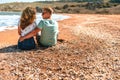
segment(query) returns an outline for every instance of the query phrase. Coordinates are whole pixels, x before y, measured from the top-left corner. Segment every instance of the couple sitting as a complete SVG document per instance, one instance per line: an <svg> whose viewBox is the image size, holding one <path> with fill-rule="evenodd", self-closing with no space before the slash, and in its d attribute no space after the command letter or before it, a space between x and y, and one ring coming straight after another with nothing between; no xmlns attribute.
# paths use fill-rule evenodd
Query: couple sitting
<svg viewBox="0 0 120 80"><path fill-rule="evenodd" d="M42 14L42 16L43 20L40 20L39 24L37 26L35 22L36 16L36 9L31 7L27 7L22 13L19 24L18 28L18 32L20 36L19 40L18 41L18 48L23 50L27 50L34 49L36 46L34 38L35 35L36 37L36 39L39 46L42 46L47 47L55 45L57 42L58 30L58 26L57 22L51 19L51 16L53 12L52 8L48 7L49 8L44 8ZM41 30L41 35L40 33Z"/></svg>

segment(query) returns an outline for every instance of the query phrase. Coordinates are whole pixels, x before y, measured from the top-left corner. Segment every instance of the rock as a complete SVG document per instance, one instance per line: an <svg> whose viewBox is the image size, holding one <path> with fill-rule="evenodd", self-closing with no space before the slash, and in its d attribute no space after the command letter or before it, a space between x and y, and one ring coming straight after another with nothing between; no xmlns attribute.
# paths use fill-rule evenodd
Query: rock
<svg viewBox="0 0 120 80"><path fill-rule="evenodd" d="M61 8L57 6L56 5L55 9L60 10L61 10Z"/></svg>
<svg viewBox="0 0 120 80"><path fill-rule="evenodd" d="M42 13L42 9L41 8L37 6L36 9L37 12Z"/></svg>
<svg viewBox="0 0 120 80"><path fill-rule="evenodd" d="M67 9L69 6L67 4L63 6L63 9Z"/></svg>

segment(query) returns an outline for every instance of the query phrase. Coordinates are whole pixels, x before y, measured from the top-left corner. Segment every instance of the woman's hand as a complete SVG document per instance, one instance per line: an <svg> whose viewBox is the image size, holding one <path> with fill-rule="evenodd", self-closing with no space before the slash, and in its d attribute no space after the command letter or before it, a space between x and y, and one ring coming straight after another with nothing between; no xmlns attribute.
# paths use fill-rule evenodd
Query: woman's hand
<svg viewBox="0 0 120 80"><path fill-rule="evenodd" d="M19 41L21 42L26 39L24 37L20 37Z"/></svg>

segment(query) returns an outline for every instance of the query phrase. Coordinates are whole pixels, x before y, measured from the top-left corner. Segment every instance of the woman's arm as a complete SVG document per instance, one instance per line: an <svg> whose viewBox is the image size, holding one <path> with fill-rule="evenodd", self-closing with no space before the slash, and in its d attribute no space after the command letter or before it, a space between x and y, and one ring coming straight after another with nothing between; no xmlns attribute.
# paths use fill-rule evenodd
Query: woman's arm
<svg viewBox="0 0 120 80"><path fill-rule="evenodd" d="M18 28L18 34L21 35L21 29L19 25Z"/></svg>
<svg viewBox="0 0 120 80"><path fill-rule="evenodd" d="M40 29L36 27L33 31L27 34L26 36L20 37L20 42L24 40L32 37L36 35L41 29Z"/></svg>

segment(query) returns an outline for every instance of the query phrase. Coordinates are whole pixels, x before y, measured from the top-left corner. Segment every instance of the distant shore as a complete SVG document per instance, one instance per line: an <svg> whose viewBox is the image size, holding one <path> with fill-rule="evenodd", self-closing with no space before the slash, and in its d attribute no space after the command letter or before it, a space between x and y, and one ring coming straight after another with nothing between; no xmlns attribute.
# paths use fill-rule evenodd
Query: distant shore
<svg viewBox="0 0 120 80"><path fill-rule="evenodd" d="M9 11L20 12L24 9L26 8L24 7L30 6L34 7L40 12L42 11L40 10L44 7L49 6L53 8L56 14L57 13L62 13L77 14L120 14L120 9L119 11L120 7L120 4L118 3L112 3L108 2L100 3L96 3L80 2L28 2L30 3L24 2L16 2L12 3L0 4L0 11Z"/></svg>

